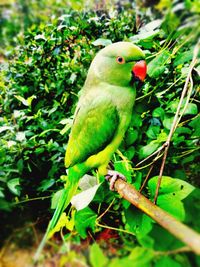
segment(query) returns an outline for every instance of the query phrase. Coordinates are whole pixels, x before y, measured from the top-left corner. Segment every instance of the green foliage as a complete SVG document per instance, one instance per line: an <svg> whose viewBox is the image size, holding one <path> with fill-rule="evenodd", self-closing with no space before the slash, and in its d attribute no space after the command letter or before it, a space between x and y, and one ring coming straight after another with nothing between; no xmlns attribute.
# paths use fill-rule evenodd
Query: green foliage
<svg viewBox="0 0 200 267"><path fill-rule="evenodd" d="M182 202L182 200L188 196L194 189L194 187L186 182L182 180L169 177L163 176L159 193L157 204L159 206L171 214L178 219L182 221L185 219L185 213L184 206ZM150 192L150 196L153 200L155 194L158 177L154 177L149 180L148 185ZM176 203L176 205L173 204Z"/></svg>
<svg viewBox="0 0 200 267"><path fill-rule="evenodd" d="M75 225L78 232L82 238L86 238L87 236L87 229L90 228L94 231L95 229L95 223L97 216L97 214L89 208L88 207L86 208L81 210L76 213L75 218Z"/></svg>
<svg viewBox="0 0 200 267"><path fill-rule="evenodd" d="M92 267L102 267L107 266L108 260L104 255L101 249L98 244L95 243L91 246L90 251L90 262Z"/></svg>
<svg viewBox="0 0 200 267"><path fill-rule="evenodd" d="M0 52L4 59L1 68L0 97L0 207L3 215L1 225L7 225L2 236L7 237L9 225L15 225L12 216L16 215L16 225L26 222L18 217L26 212L33 222L38 217L45 217L51 213L49 200L42 199L53 195L51 209L55 208L60 192L63 187L65 171L64 164L64 156L79 91L82 87L91 61L98 50L112 42L128 40L138 45L145 51L148 64L148 76L144 84L138 92L131 125L118 152L113 157L113 165L116 170L124 174L129 182L139 189L148 171L147 167L134 167L138 162L144 159L161 146L167 139L177 108L199 32L197 25L199 8L197 1L162 1L153 8L140 7L139 13L142 24L138 29L135 19L135 9L126 3L116 10L112 8L95 12L94 8L78 11L74 10L75 1L70 2L70 7L63 6L60 2L51 0L48 8L42 0L38 5L34 5L34 1L19 1L8 18L2 16L3 30L0 37L4 41ZM166 252L181 247L180 243L164 230L158 227L152 220L108 189L107 183L102 183L86 208L78 211L73 210L63 215L58 231L63 228L67 233L63 239L67 240L70 228L74 236L73 243L88 238L92 235L96 238L105 228L117 230L119 241L112 241L118 248L114 258L109 253L105 244L93 244L89 250L89 261L92 266L134 266L162 266L187 266L188 259L185 255L160 257L159 251ZM199 184L198 178L199 138L199 109L198 105L199 73L199 60L192 74L192 94L187 105L186 97L181 108L182 117L172 138L158 200L158 205L189 225L199 231L199 225L194 218L199 212L199 195L195 189ZM143 193L149 198L153 200L160 165L159 160Z"/></svg>

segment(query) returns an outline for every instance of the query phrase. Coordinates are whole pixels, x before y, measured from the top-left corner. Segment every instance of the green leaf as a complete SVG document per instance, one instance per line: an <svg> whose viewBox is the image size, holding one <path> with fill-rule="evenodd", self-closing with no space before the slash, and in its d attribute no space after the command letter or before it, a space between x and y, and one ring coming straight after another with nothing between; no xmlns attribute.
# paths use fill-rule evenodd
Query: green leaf
<svg viewBox="0 0 200 267"><path fill-rule="evenodd" d="M151 266L150 265L151 260L154 258L154 254L153 250L144 248L139 246L132 249L131 253L128 258L133 261L131 262L134 263L134 267L138 266L139 267L149 266L147 267Z"/></svg>
<svg viewBox="0 0 200 267"><path fill-rule="evenodd" d="M163 108L159 107L157 107L157 108L153 110L152 115L154 117L160 117L162 121L164 118L164 116L165 112Z"/></svg>
<svg viewBox="0 0 200 267"><path fill-rule="evenodd" d="M10 212L11 210L11 203L5 200L0 198L0 210L7 211L5 212Z"/></svg>
<svg viewBox="0 0 200 267"><path fill-rule="evenodd" d="M153 250L144 248L138 246L138 247L133 248L129 256L122 258L123 259L117 258L111 261L111 263L107 266L110 267L123 267L121 266L130 267L149 267L151 266L151 262L154 257L154 253Z"/></svg>
<svg viewBox="0 0 200 267"><path fill-rule="evenodd" d="M178 134L191 134L192 133L191 129L190 129L187 127L180 127L176 128L176 131L174 131Z"/></svg>
<svg viewBox="0 0 200 267"><path fill-rule="evenodd" d="M134 186L138 191L140 189L142 182L142 176L143 176L142 172L138 171L135 173L134 182Z"/></svg>
<svg viewBox="0 0 200 267"><path fill-rule="evenodd" d="M0 187L0 198L5 198L5 195L3 191L4 191L4 188L2 187Z"/></svg>
<svg viewBox="0 0 200 267"><path fill-rule="evenodd" d="M163 125L166 129L170 130L172 126L173 120L174 122L174 117L171 117L165 116L165 119L163 121Z"/></svg>
<svg viewBox="0 0 200 267"><path fill-rule="evenodd" d="M157 78L164 72L165 68L165 64L167 63L170 56L170 53L166 50L164 50L164 51L154 58L148 65L148 75L153 78Z"/></svg>
<svg viewBox="0 0 200 267"><path fill-rule="evenodd" d="M199 128L200 122L200 116L198 116L192 120L189 124L189 126L191 126L193 128L194 132L192 133L192 137L198 137L199 139L200 133L200 126Z"/></svg>
<svg viewBox="0 0 200 267"><path fill-rule="evenodd" d="M184 114L185 115L196 115L198 113L198 109L196 104L192 103L188 103L186 109L185 109L186 100L187 102L186 98L184 98L182 104L180 111L181 114L185 108ZM179 99L175 99L177 100L172 101L169 106L171 110L175 113L178 107L179 103Z"/></svg>
<svg viewBox="0 0 200 267"><path fill-rule="evenodd" d="M161 185L159 192L160 195L164 194L168 194L172 196L176 196L177 199L182 200L188 196L195 188L195 187L185 181L167 176L163 176L162 178ZM158 176L155 176L149 180L148 184L152 197L155 193L156 187L157 186Z"/></svg>
<svg viewBox="0 0 200 267"><path fill-rule="evenodd" d="M0 129L0 133L1 133L8 130L11 131L15 130L14 129L13 127L9 126L1 126Z"/></svg>
<svg viewBox="0 0 200 267"><path fill-rule="evenodd" d="M173 178L167 176L163 176L161 181L161 185L159 190L159 194L157 202L158 206L159 206L173 215L177 218L182 221L185 217L185 213L183 203L180 201L182 200L188 196L195 188L193 186L186 182L182 180ZM149 180L148 185L150 191L150 195L153 200L153 196L154 197L156 189L158 179L157 175Z"/></svg>
<svg viewBox="0 0 200 267"><path fill-rule="evenodd" d="M85 190L89 189L99 184L98 183L98 182L96 177L91 175L86 174L80 179L79 184L79 188L84 191Z"/></svg>
<svg viewBox="0 0 200 267"><path fill-rule="evenodd" d="M66 118L68 119L62 119L60 122L60 124L65 125L64 127L60 132L61 135L64 135L70 130L73 123L73 120L70 118Z"/></svg>
<svg viewBox="0 0 200 267"><path fill-rule="evenodd" d="M158 148L160 144L155 140L152 141L148 144L147 145L140 148L139 152L140 158L144 158L148 156L154 152Z"/></svg>
<svg viewBox="0 0 200 267"><path fill-rule="evenodd" d="M181 64L185 64L183 63L190 62L192 60L193 54L193 49L192 49L188 51L182 52L175 58L174 63L174 64L172 65L177 66Z"/></svg>
<svg viewBox="0 0 200 267"><path fill-rule="evenodd" d="M65 227L67 229L70 231L72 231L74 228L74 214L75 210L74 212L73 210L72 215L70 219L69 216L67 216L65 212L62 213L56 225L50 232L48 237L50 238L57 232L61 231L61 229Z"/></svg>
<svg viewBox="0 0 200 267"><path fill-rule="evenodd" d="M155 28L159 28L162 22L162 20L158 19L156 19L144 25L140 30L139 34L135 35L131 37L130 38L131 41L135 43L138 43L140 41L150 41L160 33L160 30L159 30Z"/></svg>
<svg viewBox="0 0 200 267"><path fill-rule="evenodd" d="M142 121L141 114L136 113L135 112L133 117L132 115L131 126L135 126L136 128L140 128L142 125Z"/></svg>
<svg viewBox="0 0 200 267"><path fill-rule="evenodd" d="M114 164L114 166L115 170L124 175L129 183L132 181L132 168L130 162L128 160L124 160L122 161L116 161Z"/></svg>
<svg viewBox="0 0 200 267"><path fill-rule="evenodd" d="M90 256L89 254L90 262L92 267L106 267L108 262L108 260L103 253L103 252L97 243L94 243L90 248Z"/></svg>
<svg viewBox="0 0 200 267"><path fill-rule="evenodd" d="M162 29L166 32L167 35L173 33L171 32L176 31L180 23L180 19L179 18L174 12L170 11L166 14L165 19L165 20L162 25ZM165 0L166 1L161 1L160 5L161 4L162 6L162 3L166 3L168 8L172 3L172 2L168 0L167 1Z"/></svg>
<svg viewBox="0 0 200 267"><path fill-rule="evenodd" d="M113 43L112 42L112 41L108 39L100 38L91 43L95 46L106 46Z"/></svg>
<svg viewBox="0 0 200 267"><path fill-rule="evenodd" d="M126 135L125 140L126 145L129 146L133 144L137 139L138 138L138 134L137 130L133 129L135 128L131 128L127 131Z"/></svg>
<svg viewBox="0 0 200 267"><path fill-rule="evenodd" d="M134 43L138 43L139 41L150 40L151 40L158 35L160 31L158 30L149 30L151 31L143 32L142 32L138 34L131 37L130 36L130 41Z"/></svg>
<svg viewBox="0 0 200 267"><path fill-rule="evenodd" d="M46 180L46 179L42 181L40 187L39 186L38 191L42 191L43 192L50 188L51 187L55 184L55 180L54 179L50 179Z"/></svg>
<svg viewBox="0 0 200 267"><path fill-rule="evenodd" d="M152 237L154 241L154 246L152 247L156 250L161 251L167 251L175 249L179 247L180 247L181 241L177 240L175 237L162 227L160 225L156 224L154 224L154 226L152 230L149 235L150 235L151 239ZM161 237L163 238L160 238Z"/></svg>
<svg viewBox="0 0 200 267"><path fill-rule="evenodd" d="M146 133L147 136L151 139L156 139L160 131L160 126L155 126L153 125L149 127Z"/></svg>
<svg viewBox="0 0 200 267"><path fill-rule="evenodd" d="M87 207L79 211L75 214L75 225L76 229L82 238L86 238L87 236L87 229L91 228L93 232L95 229L95 223L97 218L97 214L89 208Z"/></svg>
<svg viewBox="0 0 200 267"><path fill-rule="evenodd" d="M26 140L25 132L22 132L20 131L16 133L16 140L20 142L24 141L25 140Z"/></svg>
<svg viewBox="0 0 200 267"><path fill-rule="evenodd" d="M185 212L183 203L181 201L177 201L176 197L174 195L174 197L170 195L161 195L163 196L159 196L159 200L157 200L157 205L159 206L179 220L182 221L185 219Z"/></svg>
<svg viewBox="0 0 200 267"><path fill-rule="evenodd" d="M186 111L185 109L184 115L194 115L198 114L198 110L197 105L193 103L189 103L187 106Z"/></svg>
<svg viewBox="0 0 200 267"><path fill-rule="evenodd" d="M20 184L20 180L19 178L15 178L10 180L7 182L7 185L10 191L14 194L18 196L20 195L20 186L19 188Z"/></svg>
<svg viewBox="0 0 200 267"><path fill-rule="evenodd" d="M19 95L15 95L15 98L19 100L19 101L23 103L23 105L30 107L33 100L34 99L36 99L36 96L34 95L31 96L26 99Z"/></svg>
<svg viewBox="0 0 200 267"><path fill-rule="evenodd" d="M156 267L162 267L166 266L175 267L181 267L182 265L174 260L168 256L163 256L163 257L157 260L155 266Z"/></svg>
<svg viewBox="0 0 200 267"><path fill-rule="evenodd" d="M128 158L128 160L132 160L134 156L136 151L134 146L131 146L124 152L124 156Z"/></svg>
<svg viewBox="0 0 200 267"><path fill-rule="evenodd" d="M36 35L34 39L37 40L42 40L46 41L46 39L44 35L45 34L39 34L37 35Z"/></svg>
<svg viewBox="0 0 200 267"><path fill-rule="evenodd" d="M101 184L98 184L94 186L89 188L74 196L71 201L72 204L78 211L83 209L87 207L91 202L95 196L96 193Z"/></svg>
<svg viewBox="0 0 200 267"><path fill-rule="evenodd" d="M144 214L139 210L131 206L126 210L125 209L126 226L129 231L133 232L136 236L140 238L145 236L151 231L152 227L152 222L153 222L151 218Z"/></svg>

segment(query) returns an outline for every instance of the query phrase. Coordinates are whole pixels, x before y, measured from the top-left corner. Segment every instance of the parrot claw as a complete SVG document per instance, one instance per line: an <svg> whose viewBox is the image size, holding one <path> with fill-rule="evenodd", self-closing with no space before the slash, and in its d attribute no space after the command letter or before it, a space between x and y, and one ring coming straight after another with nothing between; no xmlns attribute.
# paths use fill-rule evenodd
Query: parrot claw
<svg viewBox="0 0 200 267"><path fill-rule="evenodd" d="M110 190L113 191L114 191L114 185L117 179L121 179L125 181L126 181L126 180L125 176L120 173L116 171L110 170L108 170L107 174L105 178L106 178L106 180L110 181Z"/></svg>

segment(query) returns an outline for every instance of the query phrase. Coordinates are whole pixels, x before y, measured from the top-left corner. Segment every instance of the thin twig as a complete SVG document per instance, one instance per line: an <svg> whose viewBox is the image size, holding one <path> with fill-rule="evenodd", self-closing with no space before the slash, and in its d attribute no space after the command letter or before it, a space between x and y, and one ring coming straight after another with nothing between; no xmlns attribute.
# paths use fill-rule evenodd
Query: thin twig
<svg viewBox="0 0 200 267"><path fill-rule="evenodd" d="M28 202L34 201L47 199L53 197L49 195L50 196L45 196L41 197L31 198L20 201L18 201L14 203L11 204L13 205L17 205Z"/></svg>
<svg viewBox="0 0 200 267"><path fill-rule="evenodd" d="M160 150L157 155L153 160L150 168L144 181L139 191L141 194L141 192L146 184L148 180L152 170L153 170L153 166L154 167L157 160L161 157L162 157L163 153L162 155Z"/></svg>
<svg viewBox="0 0 200 267"><path fill-rule="evenodd" d="M156 257L157 255L159 256L163 255L164 256L168 255L172 255L180 253L190 252L192 251L190 247L186 246L172 250L166 251L156 251L155 253Z"/></svg>
<svg viewBox="0 0 200 267"><path fill-rule="evenodd" d="M197 61L198 54L200 42L199 44L198 42L194 49L194 52L192 61L189 67L188 75L187 75L183 90L181 95L180 99L174 119L166 142L165 143L164 153L160 169L156 191L154 199L154 202L155 204L158 196L159 188L160 186L163 173L168 152L172 136L176 129L180 120L186 109L189 102L190 94L191 96L193 85L193 81L191 84L189 91L188 90L188 86L189 82L192 81L192 76L191 78L193 68L194 68ZM182 107L183 101L187 92L187 90L188 92L188 97L186 103L182 112L180 113Z"/></svg>
<svg viewBox="0 0 200 267"><path fill-rule="evenodd" d="M148 180L152 170L153 170L154 167L155 161L154 164L151 165L145 179L143 182L143 183L139 191L141 193L146 184Z"/></svg>
<svg viewBox="0 0 200 267"><path fill-rule="evenodd" d="M161 184L162 176L164 169L166 160L169 147L169 143L168 142L168 146L166 146L163 157L160 170L157 184L154 198L154 203L156 203L159 191L159 189Z"/></svg>
<svg viewBox="0 0 200 267"><path fill-rule="evenodd" d="M160 152L165 148L166 144L165 142L161 147L160 147L154 152L144 159L138 163L137 162L136 167L140 165L146 161L150 158L154 156L155 155L159 154L159 152Z"/></svg>
<svg viewBox="0 0 200 267"><path fill-rule="evenodd" d="M192 75L192 71L194 68L197 61L199 49L199 43L197 43L194 50L192 62L191 62L184 86L179 103L177 109L168 137L165 143L154 152L146 158L138 163L137 163L136 167L140 165L156 154L156 158L152 161L154 162L158 159L159 154L164 150L163 157L160 169L155 195L154 199L154 203L156 203L157 198L162 177L164 170L166 160L171 140L173 134L178 126L179 123L183 115L184 114L190 99L191 93L192 95L193 84ZM140 190L141 191L146 183L147 180L153 168L151 164L150 169ZM180 112L183 102L185 96L187 92L188 91L188 95L183 109L180 115ZM190 81L190 89L188 90L188 85ZM178 81L181 77L177 80Z"/></svg>
<svg viewBox="0 0 200 267"><path fill-rule="evenodd" d="M115 200L115 197L107 208L97 219L98 220L99 220L106 214L113 204Z"/></svg>
<svg viewBox="0 0 200 267"><path fill-rule="evenodd" d="M119 228L111 227L112 226L103 225L99 223L97 222L99 221L96 221L96 225L100 227L108 229L113 230L120 232L121 232L135 236L136 235L132 232Z"/></svg>
<svg viewBox="0 0 200 267"><path fill-rule="evenodd" d="M192 121L198 117L199 117L200 113L197 114L197 115L191 118L181 122L180 124L179 122L179 127L181 127L185 124L190 121Z"/></svg>

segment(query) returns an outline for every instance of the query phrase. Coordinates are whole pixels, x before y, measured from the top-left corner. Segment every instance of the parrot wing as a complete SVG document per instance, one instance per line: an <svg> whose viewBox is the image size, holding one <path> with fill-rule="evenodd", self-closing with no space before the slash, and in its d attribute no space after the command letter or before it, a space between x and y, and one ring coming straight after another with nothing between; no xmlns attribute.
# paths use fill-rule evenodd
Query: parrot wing
<svg viewBox="0 0 200 267"><path fill-rule="evenodd" d="M119 115L116 107L111 100L102 98L102 102L99 98L94 104L93 102L81 105L78 107L70 135L65 157L65 166L68 168L78 163L84 162L89 156L96 154L105 148L112 140L117 130L119 123Z"/></svg>

